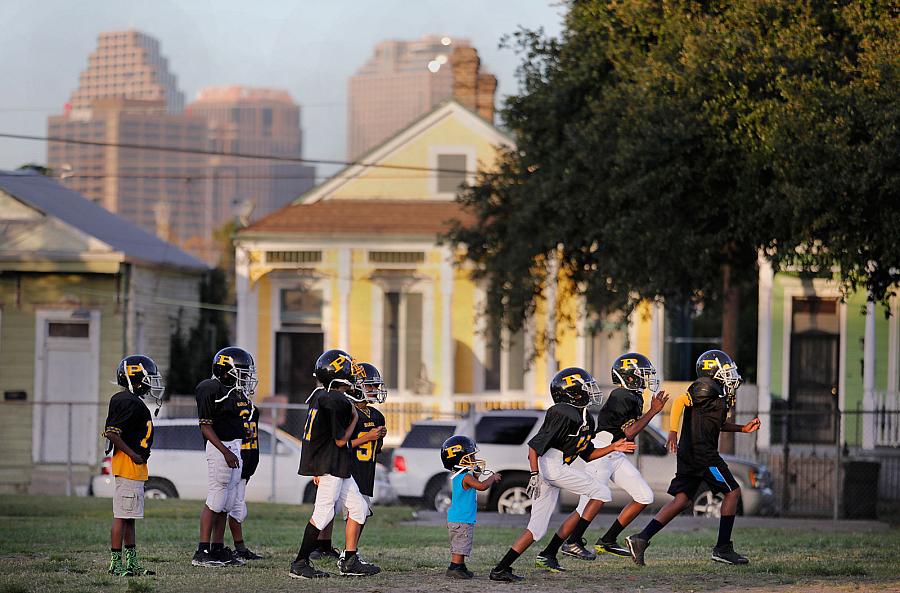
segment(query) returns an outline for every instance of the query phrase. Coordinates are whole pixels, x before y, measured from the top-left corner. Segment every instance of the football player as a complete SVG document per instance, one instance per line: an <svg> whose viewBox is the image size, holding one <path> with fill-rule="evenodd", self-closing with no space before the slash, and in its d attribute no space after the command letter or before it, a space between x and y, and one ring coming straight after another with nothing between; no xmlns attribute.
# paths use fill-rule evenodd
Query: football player
<svg viewBox="0 0 900 593"><path fill-rule="evenodd" d="M151 358L141 355L133 355L125 358L119 363L116 373L117 383L122 389L110 398L104 433L114 450L112 457L112 471L115 481L115 490L113 500L113 520L111 530L111 557L108 573L120 576L132 576L153 575L154 571L144 568L138 560L135 544L135 519L143 519L144 501L144 483L148 478L148 460L153 442L153 425L150 412L142 399L148 394L157 402L157 411L162 400L164 385L155 363Z"/></svg>
<svg viewBox="0 0 900 593"><path fill-rule="evenodd" d="M613 384L617 386L610 394L606 404L599 413L597 423L597 435L592 443L599 449L623 438L632 441L664 407L669 398L665 392L656 393L659 383L655 369L647 357L639 353L631 352L619 356L612 365L611 376ZM588 464L586 469L605 486L612 482L624 490L632 497L632 501L621 512L616 520L594 546L595 552L630 557L629 551L617 544L617 538L624 528L634 520L648 504L653 502L653 491L639 472L623 453L615 452ZM564 554L586 560L593 560L597 555L586 549L584 541L577 532L572 534L561 549ZM646 389L652 395L649 410L643 414L644 397L643 393ZM576 513L580 516L589 500L582 495Z"/></svg>
<svg viewBox="0 0 900 593"><path fill-rule="evenodd" d="M364 524L370 509L350 473L351 453L350 444L359 416L346 393L355 387L357 366L346 352L334 348L322 354L316 362L314 374L322 387L313 392L308 401L308 414L304 429L299 474L318 477L318 486L313 514L305 529L300 547L289 573L292 578L313 579L329 577L329 573L316 569L310 562L310 553L317 548L319 534L333 519L336 506L348 508L345 549L339 562L339 570L342 575L367 576L379 573L381 568L359 559L357 548L360 526Z"/></svg>
<svg viewBox="0 0 900 593"><path fill-rule="evenodd" d="M228 524L231 532L235 547L233 554L235 558L243 560L259 560L263 557L249 549L245 544L243 537L242 526L247 516L246 493L246 488L250 478L254 475L259 463L258 425L260 414L259 409L253 403L252 397L254 393L246 393L245 396L249 407L241 409L240 413L244 421L245 435L241 447L241 457L242 467L241 478L238 484L233 506L228 513Z"/></svg>
<svg viewBox="0 0 900 593"><path fill-rule="evenodd" d="M561 488L589 498L582 517L571 517L564 522L545 549L537 556L536 563L538 567L555 572L563 571L556 557L557 551L572 531L582 523L586 528L605 502L609 501L608 488L582 469L571 465L577 457L590 461L616 451L631 452L636 446L624 439L597 450L591 442L594 435L594 422L587 409L588 405L602 405L602 395L592 376L585 369L570 367L559 372L550 383L550 394L555 404L549 408L539 431L529 442L528 456L531 469L528 491L532 499L531 516L527 527L501 560L490 572L489 578L495 581L514 582L524 579L512 572L511 565L532 543L545 535Z"/></svg>
<svg viewBox="0 0 900 593"><path fill-rule="evenodd" d="M358 364L356 387L347 392L347 397L353 401L359 415L354 437L349 444L352 450L350 472L369 508L368 516L372 516L371 505L371 498L374 494L374 490L377 456L381 451L387 430L383 414L371 405L384 403L388 394L380 373L374 365L364 362ZM334 520L319 535L318 549L311 553L310 559L332 558L340 559L340 554L334 549L331 538ZM336 507L335 516L342 509ZM365 524L360 526L360 537Z"/></svg>
<svg viewBox="0 0 900 593"><path fill-rule="evenodd" d="M213 377L199 383L196 390L199 426L205 443L208 478L208 493L200 518L200 541L191 563L196 566L217 567L245 564L243 559L235 557L230 549L224 546L224 534L228 511L234 507L242 474L241 461L241 446L246 434L242 414L250 405L246 395L255 392L257 381L255 362L249 352L237 347L228 347L218 351L213 360L212 369Z"/></svg>
<svg viewBox="0 0 900 593"><path fill-rule="evenodd" d="M644 566L644 555L652 537L677 515L690 506L700 485L705 482L713 492L723 495L718 540L712 552L712 560L728 564L748 564L747 558L735 552L731 539L731 535L740 496L740 488L718 450L720 432L737 432L752 433L759 429L760 421L758 417L743 425L727 422L726 418L741 381L737 366L728 354L720 350L709 350L701 355L696 362L697 380L690 385L686 393L673 402L670 430L667 447L677 455L677 470L667 492L675 498L664 506L640 533L626 538L626 543L636 564ZM682 434L678 439L679 426Z"/></svg>

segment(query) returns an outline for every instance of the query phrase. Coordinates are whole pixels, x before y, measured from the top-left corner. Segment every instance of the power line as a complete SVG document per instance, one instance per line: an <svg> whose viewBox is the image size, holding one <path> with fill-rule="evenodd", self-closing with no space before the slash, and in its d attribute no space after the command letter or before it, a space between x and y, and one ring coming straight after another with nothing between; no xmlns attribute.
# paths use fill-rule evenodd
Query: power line
<svg viewBox="0 0 900 593"><path fill-rule="evenodd" d="M129 143L119 143L100 141L85 140L57 137L6 133L0 132L0 138L41 141L110 148L118 148L201 155L301 163L327 165L335 165L347 167L354 166L415 171L434 173L471 174L476 172L466 170L425 167L410 165L401 165L327 159L311 159L300 157L295 157L246 153L236 153L203 149L169 147L163 146L153 146Z"/></svg>

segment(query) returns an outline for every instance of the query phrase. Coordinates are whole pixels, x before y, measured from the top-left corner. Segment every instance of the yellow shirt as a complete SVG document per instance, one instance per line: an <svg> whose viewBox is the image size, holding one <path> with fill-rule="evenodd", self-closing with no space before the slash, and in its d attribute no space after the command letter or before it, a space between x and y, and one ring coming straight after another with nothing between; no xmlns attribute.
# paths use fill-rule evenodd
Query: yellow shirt
<svg viewBox="0 0 900 593"><path fill-rule="evenodd" d="M148 467L146 463L141 465L135 464L131 458L122 451L117 449L112 458L112 472L114 476L118 476L133 480L146 481L148 478Z"/></svg>

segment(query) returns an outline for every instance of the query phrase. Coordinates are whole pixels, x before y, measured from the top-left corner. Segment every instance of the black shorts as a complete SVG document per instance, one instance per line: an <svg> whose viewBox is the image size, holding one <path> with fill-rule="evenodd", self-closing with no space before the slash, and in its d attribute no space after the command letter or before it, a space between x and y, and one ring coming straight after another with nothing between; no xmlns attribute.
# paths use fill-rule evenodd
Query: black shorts
<svg viewBox="0 0 900 593"><path fill-rule="evenodd" d="M712 492L724 494L740 488L738 484L724 461L720 461L715 465L697 469L696 471L686 472L679 471L672 481L667 491L670 495L674 496L680 493L685 493L689 498L693 499L702 483L705 482Z"/></svg>

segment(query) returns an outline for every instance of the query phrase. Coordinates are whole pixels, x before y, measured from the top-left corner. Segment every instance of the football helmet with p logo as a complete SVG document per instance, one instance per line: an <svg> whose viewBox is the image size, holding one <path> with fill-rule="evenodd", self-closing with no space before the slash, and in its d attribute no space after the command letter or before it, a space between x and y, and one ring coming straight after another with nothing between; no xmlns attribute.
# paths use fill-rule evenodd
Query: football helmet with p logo
<svg viewBox="0 0 900 593"><path fill-rule="evenodd" d="M484 460L478 459L475 456L478 451L476 444L471 438L461 435L457 435L451 437L444 441L441 448L441 459L445 469L458 472L466 470L471 470L477 473L481 473L485 471L486 464Z"/></svg>
<svg viewBox="0 0 900 593"><path fill-rule="evenodd" d="M576 407L583 408L589 405L600 405L604 404L602 392L591 374L584 369L577 367L568 367L558 372L553 378L550 384L550 395L555 403L565 403Z"/></svg>
<svg viewBox="0 0 900 593"><path fill-rule="evenodd" d="M313 374L325 389L330 390L339 385L344 385L350 388L355 386L357 378L361 371L348 353L339 349L331 349L324 352L316 361Z"/></svg>
<svg viewBox="0 0 900 593"><path fill-rule="evenodd" d="M240 347L226 347L219 351L214 357L212 368L213 376L226 386L236 388L243 392L248 397L254 394L258 382L255 361L250 353Z"/></svg>
<svg viewBox="0 0 900 593"><path fill-rule="evenodd" d="M612 383L642 395L644 389L648 389L652 393L656 392L659 386L656 370L648 358L640 353L630 352L618 357L614 362L611 369Z"/></svg>
<svg viewBox="0 0 900 593"><path fill-rule="evenodd" d="M714 349L704 352L696 361L696 372L698 377L708 377L720 384L723 388L723 395L733 399L742 380L736 364L728 354L723 351Z"/></svg>
<svg viewBox="0 0 900 593"><path fill-rule="evenodd" d="M142 355L130 355L121 360L117 368L117 384L132 393L141 397L149 394L155 401L157 405L161 404L165 388L163 381L156 364L150 357Z"/></svg>

